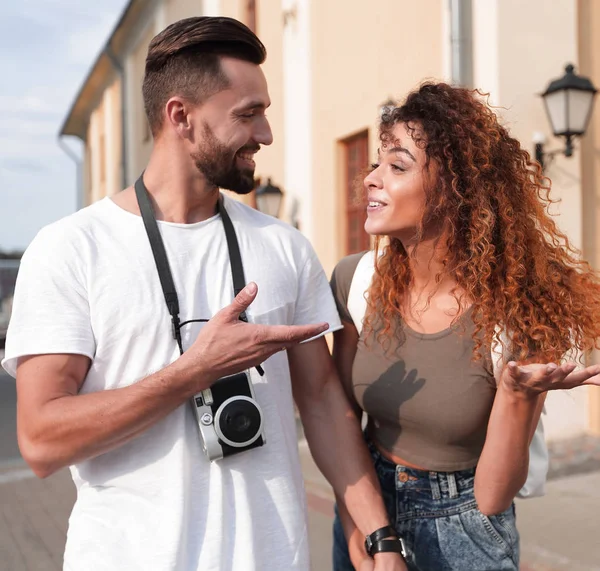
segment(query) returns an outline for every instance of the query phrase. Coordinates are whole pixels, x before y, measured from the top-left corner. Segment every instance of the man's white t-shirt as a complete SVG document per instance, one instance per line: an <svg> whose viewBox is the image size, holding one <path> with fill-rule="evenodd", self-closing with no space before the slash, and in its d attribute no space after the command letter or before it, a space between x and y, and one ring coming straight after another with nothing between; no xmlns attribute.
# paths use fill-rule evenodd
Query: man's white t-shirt
<svg viewBox="0 0 600 571"><path fill-rule="evenodd" d="M133 440L110 452L70 467L78 495L69 523L64 569L70 571L247 571L306 571L309 567L308 540L304 489L298 453L290 376L286 354L282 351L264 362L264 377L252 370L255 395L263 411L266 445L213 463L204 456L192 407L186 403ZM3 366L13 376L19 356L55 353L83 354L91 358L91 367L80 392L88 393L127 386L175 361L179 354L152 253L141 218L118 207L111 199L107 198L41 230L23 256L17 283ZM258 283L258 296L247 312L250 322L270 324L307 324L328 321L331 331L341 326L326 277L309 241L297 231L234 200L224 200L237 233L246 280ZM233 300L233 288L227 245L220 215L189 225L159 222L179 300L181 320L209 318ZM183 349L189 347L204 324L194 323L183 327Z"/></svg>

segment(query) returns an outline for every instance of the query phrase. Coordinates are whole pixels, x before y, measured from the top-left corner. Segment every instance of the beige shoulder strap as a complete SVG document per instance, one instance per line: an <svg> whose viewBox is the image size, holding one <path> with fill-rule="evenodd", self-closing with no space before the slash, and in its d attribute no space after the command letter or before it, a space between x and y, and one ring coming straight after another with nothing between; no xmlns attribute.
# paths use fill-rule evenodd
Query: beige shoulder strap
<svg viewBox="0 0 600 571"><path fill-rule="evenodd" d="M368 290L371 283L374 271L374 251L368 251L361 258L356 267L351 283L348 295L347 308L350 315L359 334L362 332L363 321L366 311Z"/></svg>

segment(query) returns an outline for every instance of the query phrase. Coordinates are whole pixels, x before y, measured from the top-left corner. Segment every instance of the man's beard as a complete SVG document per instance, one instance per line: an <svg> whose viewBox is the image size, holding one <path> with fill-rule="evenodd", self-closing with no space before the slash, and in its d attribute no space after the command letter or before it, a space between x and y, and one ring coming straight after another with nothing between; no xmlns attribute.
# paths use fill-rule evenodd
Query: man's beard
<svg viewBox="0 0 600 571"><path fill-rule="evenodd" d="M219 141L209 127L205 124L202 140L198 147L197 151L190 155L199 171L203 174L209 184L221 188L229 190L241 195L250 193L255 188L254 169L242 169L236 166L236 153L246 151L255 152L261 148L257 145L248 145L234 151Z"/></svg>

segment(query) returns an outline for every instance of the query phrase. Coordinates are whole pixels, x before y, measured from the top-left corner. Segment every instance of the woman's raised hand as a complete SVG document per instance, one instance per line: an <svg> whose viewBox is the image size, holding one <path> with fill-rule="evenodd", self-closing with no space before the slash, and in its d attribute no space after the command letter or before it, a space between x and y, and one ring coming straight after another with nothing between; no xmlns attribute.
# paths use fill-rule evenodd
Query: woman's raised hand
<svg viewBox="0 0 600 571"><path fill-rule="evenodd" d="M600 365L594 365L576 371L577 364L572 362L559 365L552 363L544 364L538 363L519 365L511 360L503 369L501 381L505 388L529 397L533 397L550 390L565 390L584 385L595 385L600 386Z"/></svg>

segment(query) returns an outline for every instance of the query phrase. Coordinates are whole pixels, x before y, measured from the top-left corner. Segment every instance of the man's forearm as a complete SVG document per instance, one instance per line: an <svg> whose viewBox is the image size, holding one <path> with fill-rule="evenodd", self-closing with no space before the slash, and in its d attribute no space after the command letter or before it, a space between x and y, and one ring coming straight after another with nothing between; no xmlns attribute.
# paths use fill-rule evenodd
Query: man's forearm
<svg viewBox="0 0 600 571"><path fill-rule="evenodd" d="M353 521L364 536L390 523L381 495L380 487L374 469L372 459L364 442L359 422L352 410L338 381L334 380L326 383L317 399L311 399L307 403L297 402L300 412L307 440L315 462L333 488L337 497L343 500Z"/></svg>
<svg viewBox="0 0 600 571"><path fill-rule="evenodd" d="M28 420L30 427L26 434L20 433L19 443L23 455L39 477L45 477L66 466L100 455L129 441L169 414L193 395L193 384L186 377L189 373L176 362L128 387L80 395L67 395L50 401L42 406L36 418Z"/></svg>
<svg viewBox="0 0 600 571"><path fill-rule="evenodd" d="M485 444L477 468L475 480L475 496L480 510L487 515L499 513L507 509L527 479L529 460L529 446L532 434L538 419L541 404L536 397L532 398L520 396L499 385L490 417Z"/></svg>

